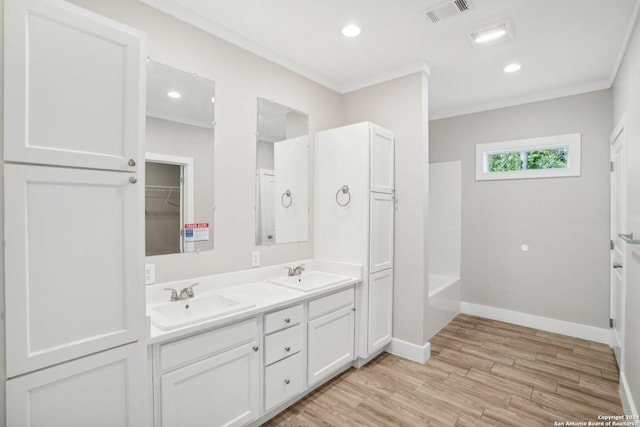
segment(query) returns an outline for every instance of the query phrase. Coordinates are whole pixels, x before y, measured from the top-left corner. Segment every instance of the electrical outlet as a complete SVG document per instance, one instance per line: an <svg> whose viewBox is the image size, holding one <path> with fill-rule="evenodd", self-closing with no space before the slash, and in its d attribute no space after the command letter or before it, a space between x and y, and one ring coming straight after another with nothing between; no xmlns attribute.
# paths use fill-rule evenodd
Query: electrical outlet
<svg viewBox="0 0 640 427"><path fill-rule="evenodd" d="M155 283L155 264L146 264L145 267L145 284L151 284Z"/></svg>
<svg viewBox="0 0 640 427"><path fill-rule="evenodd" d="M251 256L251 266L254 267L258 267L260 264L260 252L258 251L252 251Z"/></svg>

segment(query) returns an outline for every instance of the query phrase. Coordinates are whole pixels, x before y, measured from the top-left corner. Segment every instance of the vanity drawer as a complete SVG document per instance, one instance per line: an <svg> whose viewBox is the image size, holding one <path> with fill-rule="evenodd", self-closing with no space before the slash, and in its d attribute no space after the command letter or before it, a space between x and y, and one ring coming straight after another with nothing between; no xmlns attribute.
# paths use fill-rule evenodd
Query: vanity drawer
<svg viewBox="0 0 640 427"><path fill-rule="evenodd" d="M304 369L302 353L298 353L265 368L265 410L269 410L281 403L303 391L304 373Z"/></svg>
<svg viewBox="0 0 640 427"><path fill-rule="evenodd" d="M347 289L309 302L309 318L310 320L344 307L354 304L354 286Z"/></svg>
<svg viewBox="0 0 640 427"><path fill-rule="evenodd" d="M298 305L264 315L264 329L265 335L294 325L301 323L303 316L303 305Z"/></svg>
<svg viewBox="0 0 640 427"><path fill-rule="evenodd" d="M165 344L160 345L160 369L163 371L200 359L204 357L241 344L258 339L258 326L256 317L229 326L223 327L182 339Z"/></svg>
<svg viewBox="0 0 640 427"><path fill-rule="evenodd" d="M298 324L298 325L270 335L265 337L265 365L268 365L279 360L298 352L302 349L303 339L303 332L302 325Z"/></svg>

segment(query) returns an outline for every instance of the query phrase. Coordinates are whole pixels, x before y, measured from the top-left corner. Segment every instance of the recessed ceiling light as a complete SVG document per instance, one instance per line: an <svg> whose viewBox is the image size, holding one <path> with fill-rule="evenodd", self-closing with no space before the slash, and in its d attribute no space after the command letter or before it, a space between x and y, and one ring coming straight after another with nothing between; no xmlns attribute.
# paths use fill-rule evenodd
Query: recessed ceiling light
<svg viewBox="0 0 640 427"><path fill-rule="evenodd" d="M179 92L175 91L170 91L166 94L171 98L172 98L176 99L181 98L181 94Z"/></svg>
<svg viewBox="0 0 640 427"><path fill-rule="evenodd" d="M511 73L519 71L522 67L520 64L516 63L513 63L508 65L504 68L504 72L509 73Z"/></svg>
<svg viewBox="0 0 640 427"><path fill-rule="evenodd" d="M510 26L507 22L502 22L502 23L468 33L475 47L476 46L483 46L488 45L510 38L512 33Z"/></svg>
<svg viewBox="0 0 640 427"><path fill-rule="evenodd" d="M346 37L354 37L358 36L361 32L361 31L360 27L354 24L349 24L342 28L342 34Z"/></svg>

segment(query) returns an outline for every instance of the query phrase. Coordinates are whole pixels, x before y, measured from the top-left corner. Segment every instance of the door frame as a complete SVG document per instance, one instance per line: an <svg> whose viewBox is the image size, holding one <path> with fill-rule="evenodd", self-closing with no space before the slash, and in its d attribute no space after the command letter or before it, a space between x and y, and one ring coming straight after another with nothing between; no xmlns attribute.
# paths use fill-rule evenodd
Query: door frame
<svg viewBox="0 0 640 427"><path fill-rule="evenodd" d="M181 253L189 252L193 252L195 249L194 243L185 241L184 230L184 225L194 222L195 201L194 186L194 159L190 157L185 157L149 152L145 152L145 161L164 164L176 165L181 167L181 197L180 220L180 247Z"/></svg>

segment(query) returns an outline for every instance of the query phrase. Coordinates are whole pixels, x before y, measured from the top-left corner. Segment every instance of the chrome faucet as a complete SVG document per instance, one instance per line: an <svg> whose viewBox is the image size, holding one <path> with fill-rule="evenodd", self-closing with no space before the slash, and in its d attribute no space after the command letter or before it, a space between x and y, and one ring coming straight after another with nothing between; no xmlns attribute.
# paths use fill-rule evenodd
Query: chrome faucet
<svg viewBox="0 0 640 427"><path fill-rule="evenodd" d="M175 301L182 300L195 297L195 295L192 288L200 284L197 282L182 289L178 295L177 289L169 288L164 288L164 290L172 291L170 301Z"/></svg>
<svg viewBox="0 0 640 427"><path fill-rule="evenodd" d="M287 270L288 268L288 276L297 276L302 274L302 273L305 269L304 264L302 264L298 266L293 268L289 267L285 267Z"/></svg>

